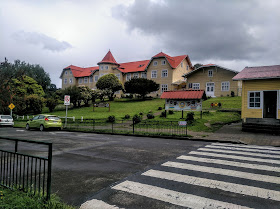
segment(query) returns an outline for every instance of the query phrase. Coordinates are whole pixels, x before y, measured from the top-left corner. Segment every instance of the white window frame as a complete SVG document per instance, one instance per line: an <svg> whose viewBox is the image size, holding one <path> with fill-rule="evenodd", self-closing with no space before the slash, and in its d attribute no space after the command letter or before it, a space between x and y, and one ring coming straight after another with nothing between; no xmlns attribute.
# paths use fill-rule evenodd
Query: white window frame
<svg viewBox="0 0 280 209"><path fill-rule="evenodd" d="M116 74L115 74L119 81L120 79L120 73Z"/></svg>
<svg viewBox="0 0 280 209"><path fill-rule="evenodd" d="M94 82L97 82L99 78L99 75L95 75L94 78Z"/></svg>
<svg viewBox="0 0 280 209"><path fill-rule="evenodd" d="M89 83L93 83L93 76L90 76L89 79Z"/></svg>
<svg viewBox="0 0 280 209"><path fill-rule="evenodd" d="M213 77L213 70L208 70L208 77Z"/></svg>
<svg viewBox="0 0 280 209"><path fill-rule="evenodd" d="M131 73L127 73L126 76L126 81L132 80L131 79Z"/></svg>
<svg viewBox="0 0 280 209"><path fill-rule="evenodd" d="M200 88L200 83L192 83L192 89L197 90L201 89Z"/></svg>
<svg viewBox="0 0 280 209"><path fill-rule="evenodd" d="M133 78L139 78L139 73L133 73Z"/></svg>
<svg viewBox="0 0 280 209"><path fill-rule="evenodd" d="M83 82L83 78L79 78L78 81L79 84L82 84Z"/></svg>
<svg viewBox="0 0 280 209"><path fill-rule="evenodd" d="M162 60L161 63L161 65L166 65L166 60Z"/></svg>
<svg viewBox="0 0 280 209"><path fill-rule="evenodd" d="M146 72L142 72L141 74L141 78L147 78L147 73Z"/></svg>
<svg viewBox="0 0 280 209"><path fill-rule="evenodd" d="M72 84L73 82L73 78L69 78L69 84Z"/></svg>
<svg viewBox="0 0 280 209"><path fill-rule="evenodd" d="M104 66L102 64L100 67L100 70L103 70L104 68Z"/></svg>
<svg viewBox="0 0 280 209"><path fill-rule="evenodd" d="M105 67L105 70L108 70L109 68L109 66L107 64Z"/></svg>
<svg viewBox="0 0 280 209"><path fill-rule="evenodd" d="M67 78L64 79L64 84L67 84Z"/></svg>
<svg viewBox="0 0 280 209"><path fill-rule="evenodd" d="M225 82L221 82L221 91L230 91L230 82L228 81L223 81ZM227 89L224 88L227 87Z"/></svg>
<svg viewBox="0 0 280 209"><path fill-rule="evenodd" d="M153 61L153 66L157 66L158 65L158 61Z"/></svg>
<svg viewBox="0 0 280 209"><path fill-rule="evenodd" d="M247 103L248 103L247 105L248 109L262 109L263 107L263 91L248 91L247 94L247 100L248 98ZM251 98L255 100L257 98L261 99L260 100L259 102L253 101L255 102L250 102L250 100ZM255 107L255 103L259 103L260 105L259 107ZM254 107L250 107L250 103L254 103ZM261 95L258 97L255 96L257 92L258 93ZM251 96L251 92L252 93L254 94L254 97L253 98L249 96Z"/></svg>
<svg viewBox="0 0 280 209"><path fill-rule="evenodd" d="M157 78L157 70L152 70L151 73L151 78Z"/></svg>
<svg viewBox="0 0 280 209"><path fill-rule="evenodd" d="M168 91L168 84L161 84L161 93L166 92L164 91Z"/></svg>
<svg viewBox="0 0 280 209"><path fill-rule="evenodd" d="M88 77L84 77L84 83L88 83Z"/></svg>
<svg viewBox="0 0 280 209"><path fill-rule="evenodd" d="M168 77L168 70L167 69L163 69L161 72L161 77L164 78Z"/></svg>

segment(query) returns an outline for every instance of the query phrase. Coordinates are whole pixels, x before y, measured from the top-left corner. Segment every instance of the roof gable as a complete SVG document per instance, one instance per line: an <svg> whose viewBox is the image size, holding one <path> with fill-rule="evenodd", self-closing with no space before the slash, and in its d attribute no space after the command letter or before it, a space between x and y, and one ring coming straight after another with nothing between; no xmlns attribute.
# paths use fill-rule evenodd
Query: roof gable
<svg viewBox="0 0 280 209"><path fill-rule="evenodd" d="M102 61L98 63L98 65L104 63L117 64L118 66L118 64L112 54L110 50L109 50L105 56L102 60Z"/></svg>
<svg viewBox="0 0 280 209"><path fill-rule="evenodd" d="M98 66L92 67L83 68L72 65L69 66L63 69L62 73L61 74L60 78L62 78L62 76L65 70L70 69L72 71L72 75L75 77L85 77L89 76L94 72L100 68Z"/></svg>
<svg viewBox="0 0 280 209"><path fill-rule="evenodd" d="M204 90L186 90L182 91L167 91L162 93L161 98L162 99L202 99L206 98Z"/></svg>
<svg viewBox="0 0 280 209"><path fill-rule="evenodd" d="M233 80L248 80L265 79L280 78L280 65L275 65L271 66L267 66L251 67L246 67L239 73L234 77L233 76Z"/></svg>

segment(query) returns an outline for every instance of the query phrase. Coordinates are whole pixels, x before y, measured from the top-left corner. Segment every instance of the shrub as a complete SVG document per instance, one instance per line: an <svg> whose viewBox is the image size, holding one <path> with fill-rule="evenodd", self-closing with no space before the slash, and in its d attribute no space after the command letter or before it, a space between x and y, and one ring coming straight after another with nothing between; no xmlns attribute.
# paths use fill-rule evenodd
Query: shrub
<svg viewBox="0 0 280 209"><path fill-rule="evenodd" d="M46 107L48 107L49 111L49 112L53 112L53 111L58 104L58 100L55 98L51 98L53 97L46 99Z"/></svg>
<svg viewBox="0 0 280 209"><path fill-rule="evenodd" d="M158 107L158 110L162 110L162 107Z"/></svg>
<svg viewBox="0 0 280 209"><path fill-rule="evenodd" d="M124 118L127 119L131 118L130 117L129 113L128 115L127 113Z"/></svg>
<svg viewBox="0 0 280 209"><path fill-rule="evenodd" d="M169 110L168 113L170 114L174 114L174 111L173 110Z"/></svg>
<svg viewBox="0 0 280 209"><path fill-rule="evenodd" d="M162 112L161 113L160 117L166 117L166 112L164 111Z"/></svg>
<svg viewBox="0 0 280 209"><path fill-rule="evenodd" d="M231 91L231 97L234 97L235 95L234 91Z"/></svg>
<svg viewBox="0 0 280 209"><path fill-rule="evenodd" d="M141 116L144 114L141 112L138 114Z"/></svg>
<svg viewBox="0 0 280 209"><path fill-rule="evenodd" d="M135 114L133 117L133 120L135 124L141 122L141 117L139 115Z"/></svg>
<svg viewBox="0 0 280 209"><path fill-rule="evenodd" d="M148 113L147 116L148 119L153 119L155 117L152 113Z"/></svg>
<svg viewBox="0 0 280 209"><path fill-rule="evenodd" d="M186 119L190 125L194 120L194 112L188 112L187 114L187 118Z"/></svg>
<svg viewBox="0 0 280 209"><path fill-rule="evenodd" d="M115 121L115 116L113 115L111 117L110 115L107 119L107 123L108 122L114 123Z"/></svg>

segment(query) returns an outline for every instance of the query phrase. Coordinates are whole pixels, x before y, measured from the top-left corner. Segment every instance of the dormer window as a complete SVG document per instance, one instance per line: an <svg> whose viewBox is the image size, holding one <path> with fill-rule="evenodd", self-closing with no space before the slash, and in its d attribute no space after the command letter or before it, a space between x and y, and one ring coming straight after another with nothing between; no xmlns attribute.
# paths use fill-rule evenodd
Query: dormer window
<svg viewBox="0 0 280 209"><path fill-rule="evenodd" d="M154 66L157 66L158 64L157 60L156 62L155 60L153 63Z"/></svg>
<svg viewBox="0 0 280 209"><path fill-rule="evenodd" d="M161 65L166 65L166 60L162 60L161 63Z"/></svg>
<svg viewBox="0 0 280 209"><path fill-rule="evenodd" d="M141 64L137 67L143 67L144 65L145 64Z"/></svg>

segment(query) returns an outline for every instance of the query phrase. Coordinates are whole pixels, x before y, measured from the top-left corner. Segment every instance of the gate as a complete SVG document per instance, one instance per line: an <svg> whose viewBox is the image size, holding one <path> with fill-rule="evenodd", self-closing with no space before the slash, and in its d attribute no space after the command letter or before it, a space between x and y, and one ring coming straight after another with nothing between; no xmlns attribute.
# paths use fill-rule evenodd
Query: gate
<svg viewBox="0 0 280 209"><path fill-rule="evenodd" d="M48 200L50 199L51 189L51 175L52 153L52 143L46 142L28 140L24 140L12 138L4 137L0 137L0 141L12 142L12 151L4 150L4 149L0 142L0 185L8 188L21 190L25 192L31 193L44 197ZM29 146L33 144L41 145L47 148L47 156L36 156L22 153L18 152L19 148L19 142L25 146Z"/></svg>

